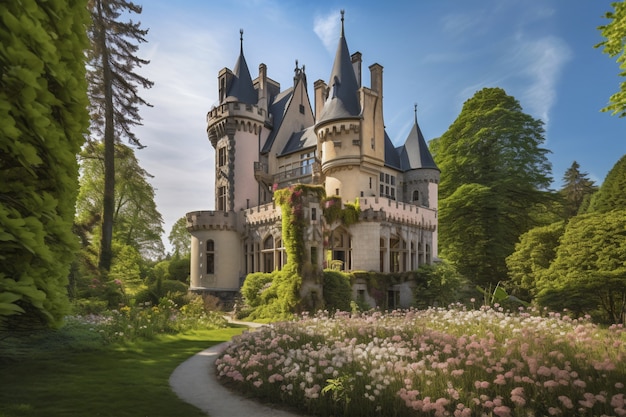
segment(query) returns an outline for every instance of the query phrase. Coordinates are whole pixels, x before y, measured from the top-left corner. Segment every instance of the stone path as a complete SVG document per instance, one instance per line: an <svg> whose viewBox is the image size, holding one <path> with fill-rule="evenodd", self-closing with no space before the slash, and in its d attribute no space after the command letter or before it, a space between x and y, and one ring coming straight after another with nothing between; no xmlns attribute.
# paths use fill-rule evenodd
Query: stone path
<svg viewBox="0 0 626 417"><path fill-rule="evenodd" d="M169 382L172 389L182 400L197 407L212 417L298 417L298 415L270 407L255 401L247 399L237 395L218 382L215 372L215 362L220 353L228 346L228 342L209 348L191 357L176 368L170 377ZM258 327L258 323L242 323L254 327Z"/></svg>

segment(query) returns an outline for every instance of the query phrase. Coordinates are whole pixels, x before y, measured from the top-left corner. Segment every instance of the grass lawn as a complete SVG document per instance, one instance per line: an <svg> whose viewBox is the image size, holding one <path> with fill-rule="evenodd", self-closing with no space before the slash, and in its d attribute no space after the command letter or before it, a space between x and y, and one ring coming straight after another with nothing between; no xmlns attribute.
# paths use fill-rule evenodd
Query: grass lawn
<svg viewBox="0 0 626 417"><path fill-rule="evenodd" d="M0 340L0 417L101 416L128 417L195 417L206 416L201 411L182 401L171 391L168 380L174 369L187 358L208 347L228 340L245 329L241 327L215 330L204 330L175 335L162 335L153 340L117 345L100 346L93 338L84 335L75 336L71 330L32 336L25 341L8 338Z"/></svg>

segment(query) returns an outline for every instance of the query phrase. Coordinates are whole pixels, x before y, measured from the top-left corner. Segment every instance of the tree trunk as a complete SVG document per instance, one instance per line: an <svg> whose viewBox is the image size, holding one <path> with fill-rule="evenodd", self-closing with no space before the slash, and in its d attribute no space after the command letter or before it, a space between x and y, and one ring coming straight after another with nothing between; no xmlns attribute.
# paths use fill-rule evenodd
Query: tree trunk
<svg viewBox="0 0 626 417"><path fill-rule="evenodd" d="M106 31L104 27L104 18L102 14L101 2L98 0L98 10L99 22L96 23L99 33L99 40L102 53L105 115L104 142L104 189L103 202L102 229L100 247L99 265L100 270L106 272L110 271L113 256L112 249L113 225L113 218L115 207L115 155L114 151L115 145L114 115L113 108L112 74L109 59L108 46L106 40Z"/></svg>

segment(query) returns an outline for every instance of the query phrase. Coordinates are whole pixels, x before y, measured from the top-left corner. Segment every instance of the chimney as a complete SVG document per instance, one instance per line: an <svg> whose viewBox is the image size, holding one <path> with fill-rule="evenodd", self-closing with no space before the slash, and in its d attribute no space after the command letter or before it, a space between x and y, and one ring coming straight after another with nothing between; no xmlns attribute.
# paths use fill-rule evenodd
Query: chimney
<svg viewBox="0 0 626 417"><path fill-rule="evenodd" d="M315 117L316 119L320 116L325 102L327 98L327 84L322 80L320 79L314 82L314 90L315 104L314 102Z"/></svg>
<svg viewBox="0 0 626 417"><path fill-rule="evenodd" d="M369 66L371 77L371 84L370 89L378 93L382 100L383 94L383 79L382 75L383 71L383 67L376 63Z"/></svg>

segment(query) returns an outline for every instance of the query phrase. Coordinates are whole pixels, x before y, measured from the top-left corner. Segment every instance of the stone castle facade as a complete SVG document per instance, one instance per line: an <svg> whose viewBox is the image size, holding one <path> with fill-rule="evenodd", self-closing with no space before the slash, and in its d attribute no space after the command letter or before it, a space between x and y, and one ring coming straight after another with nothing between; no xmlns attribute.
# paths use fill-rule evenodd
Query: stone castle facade
<svg viewBox="0 0 626 417"><path fill-rule="evenodd" d="M304 199L306 259L314 270L331 267L352 271L403 272L417 269L420 265L432 263L437 256L437 216L439 171L427 147L416 117L413 127L403 145L396 147L386 133L383 116L383 67L375 63L369 66L370 87L362 84L362 54L349 54L342 17L341 33L329 81L318 80L314 84L314 107L309 97L305 68L296 64L292 86L282 91L279 83L268 77L266 65L260 64L257 78L252 79L243 52L243 38L239 56L233 70L224 67L218 74L219 104L207 113L207 135L215 151L215 210L187 212L187 227L191 234L191 290L214 293L224 298L237 294L247 274L255 272L270 272L280 268L287 262L281 231L281 210L273 201L273 191L297 184L309 184L323 186L327 196L335 196L345 203L359 202L360 212L358 221L347 226L338 222L328 223L323 216L323 202L312 195ZM389 285L387 306L404 308L412 302L411 284ZM304 281L301 291L303 297L321 293L320 281ZM364 283L357 282L353 289L354 298L360 297L373 304Z"/></svg>

